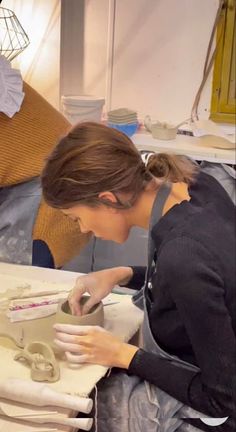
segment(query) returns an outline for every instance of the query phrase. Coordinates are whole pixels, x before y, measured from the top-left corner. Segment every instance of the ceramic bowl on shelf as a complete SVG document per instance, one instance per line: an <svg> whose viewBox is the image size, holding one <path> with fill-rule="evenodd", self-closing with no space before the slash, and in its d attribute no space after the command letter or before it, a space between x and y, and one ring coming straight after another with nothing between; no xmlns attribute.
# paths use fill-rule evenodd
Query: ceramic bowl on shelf
<svg viewBox="0 0 236 432"><path fill-rule="evenodd" d="M132 123L126 123L122 124L118 123L112 123L108 122L108 126L115 129L120 131L127 135L129 137L136 133L139 127L139 123L138 122Z"/></svg>
<svg viewBox="0 0 236 432"><path fill-rule="evenodd" d="M144 120L144 125L147 131L151 132L152 136L154 139L163 140L171 140L175 139L178 131L178 128L182 125L188 122L190 119L185 120L181 122L175 126L171 124L169 124L165 122L156 121L155 123L152 123L151 116L147 115Z"/></svg>

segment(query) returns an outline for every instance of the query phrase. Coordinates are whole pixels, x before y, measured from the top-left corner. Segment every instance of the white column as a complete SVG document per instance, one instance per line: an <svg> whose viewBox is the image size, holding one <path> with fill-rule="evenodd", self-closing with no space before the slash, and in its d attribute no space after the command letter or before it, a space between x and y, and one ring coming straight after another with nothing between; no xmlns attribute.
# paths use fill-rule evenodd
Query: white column
<svg viewBox="0 0 236 432"><path fill-rule="evenodd" d="M60 96L62 95L83 94L83 80L84 58L84 16L85 0L61 0L61 41L60 64Z"/></svg>

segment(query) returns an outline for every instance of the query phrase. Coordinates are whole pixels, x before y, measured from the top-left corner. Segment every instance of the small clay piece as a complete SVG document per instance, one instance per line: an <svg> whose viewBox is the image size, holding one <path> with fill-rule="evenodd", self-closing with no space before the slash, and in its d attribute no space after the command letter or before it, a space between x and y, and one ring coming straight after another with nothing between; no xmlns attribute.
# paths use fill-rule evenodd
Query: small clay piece
<svg viewBox="0 0 236 432"><path fill-rule="evenodd" d="M41 342L32 342L25 346L25 347L22 351L17 354L13 359L21 361L23 360L28 362L31 368L31 376L32 380L37 381L43 381L54 382L59 380L60 376L60 372L59 365L56 359L53 351L49 345L45 343Z"/></svg>
<svg viewBox="0 0 236 432"><path fill-rule="evenodd" d="M225 138L220 136L213 135L207 134L209 135L204 135L199 138L199 144L200 146L217 148L221 149L234 150L236 146L235 142L229 140Z"/></svg>

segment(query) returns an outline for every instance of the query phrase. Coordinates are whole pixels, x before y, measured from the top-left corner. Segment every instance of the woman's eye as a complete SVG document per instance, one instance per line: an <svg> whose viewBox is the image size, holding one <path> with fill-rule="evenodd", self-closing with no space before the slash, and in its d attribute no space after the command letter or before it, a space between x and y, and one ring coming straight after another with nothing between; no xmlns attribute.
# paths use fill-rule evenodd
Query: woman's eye
<svg viewBox="0 0 236 432"><path fill-rule="evenodd" d="M69 219L76 223L79 222L80 222L80 218L78 217L73 217L75 216L65 214L65 216L71 218Z"/></svg>

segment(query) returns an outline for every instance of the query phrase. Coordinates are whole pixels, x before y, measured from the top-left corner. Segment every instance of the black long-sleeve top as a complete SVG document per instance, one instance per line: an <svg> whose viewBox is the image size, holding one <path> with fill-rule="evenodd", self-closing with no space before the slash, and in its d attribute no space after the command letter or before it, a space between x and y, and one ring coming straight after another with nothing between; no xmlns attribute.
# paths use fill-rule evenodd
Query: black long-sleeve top
<svg viewBox="0 0 236 432"><path fill-rule="evenodd" d="M139 349L135 355L129 367L129 373L135 374L152 383L192 408L211 417L223 417L235 415L236 371L236 276L235 257L236 253L235 238L235 207L220 184L209 175L200 173L194 184L189 188L190 200L174 206L155 224L151 232L156 250L156 270L152 282L153 305L149 314L150 324L154 338L165 351L198 366L201 371L196 373L176 366L152 353ZM145 268L133 267L134 275L129 284L130 288L140 289L144 282ZM221 426L217 426L217 432L231 430L230 424ZM204 429L202 422L198 427Z"/></svg>

